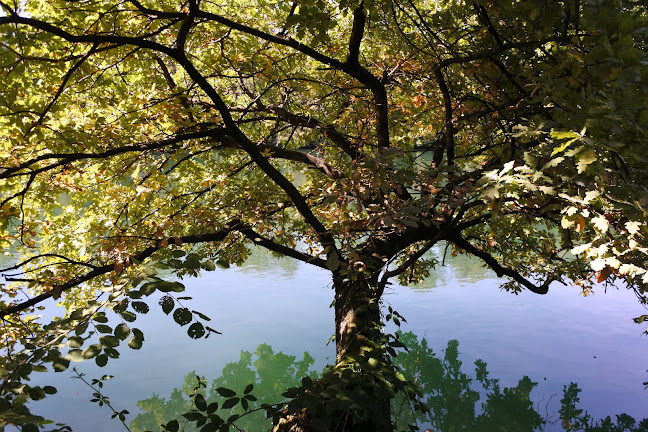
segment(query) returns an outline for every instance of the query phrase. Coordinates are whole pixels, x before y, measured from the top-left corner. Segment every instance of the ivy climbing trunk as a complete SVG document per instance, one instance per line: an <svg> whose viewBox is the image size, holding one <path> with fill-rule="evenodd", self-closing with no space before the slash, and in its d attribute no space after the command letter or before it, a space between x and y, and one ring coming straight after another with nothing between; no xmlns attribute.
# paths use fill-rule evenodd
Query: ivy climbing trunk
<svg viewBox="0 0 648 432"><path fill-rule="evenodd" d="M272 431L277 432L393 432L390 414L390 401L394 394L392 382L394 374L385 351L385 337L382 330L381 322L379 290L365 277L367 273L336 270L333 274L335 293L336 365L306 389L288 405L287 414Z"/></svg>
<svg viewBox="0 0 648 432"><path fill-rule="evenodd" d="M346 390L348 394L358 394L357 402L362 409L358 418L352 420L357 421L348 430L363 432L385 432L392 431L390 412L391 395L386 389L376 385L378 381L376 375L384 371L388 361L383 346L384 335L382 330L380 310L380 292L367 279L349 280L344 275L334 272L336 345L337 367L343 369L349 367L357 368L361 382L352 383Z"/></svg>

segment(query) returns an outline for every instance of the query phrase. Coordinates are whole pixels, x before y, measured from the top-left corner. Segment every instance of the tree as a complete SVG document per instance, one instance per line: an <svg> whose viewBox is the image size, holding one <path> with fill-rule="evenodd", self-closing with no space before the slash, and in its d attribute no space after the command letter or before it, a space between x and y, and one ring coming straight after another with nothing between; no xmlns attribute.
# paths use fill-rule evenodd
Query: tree
<svg viewBox="0 0 648 432"><path fill-rule="evenodd" d="M546 294L551 283L575 283L587 294L595 284L622 280L645 302L647 275L646 223L647 31L645 10L640 1L468 1L398 0L271 2L127 0L32 1L1 2L0 86L0 178L1 246L19 252L22 261L11 268L1 305L8 353L3 368L5 407L21 405L30 393L20 382L32 364L50 362L62 369L70 358L94 357L103 366L123 339L137 349L145 336L123 323L82 351L88 325L106 319L102 309L117 311L128 323L150 308L143 299L156 290L168 293L182 290L182 284L155 277L153 262L181 276L244 261L252 244L330 271L334 285L337 367L317 385L340 388L354 397L335 408L357 430L390 431L389 400L403 385L388 360L392 349L382 336L380 299L391 277L414 283L440 264L424 255L432 246L444 243L451 252L472 254L505 279L504 288ZM212 333L203 314L181 306L168 294L161 307L196 338ZM51 296L64 302L70 314L45 327L25 313ZM315 430L319 421L297 399L278 431L297 423ZM58 344L67 338L71 351L62 357Z"/></svg>

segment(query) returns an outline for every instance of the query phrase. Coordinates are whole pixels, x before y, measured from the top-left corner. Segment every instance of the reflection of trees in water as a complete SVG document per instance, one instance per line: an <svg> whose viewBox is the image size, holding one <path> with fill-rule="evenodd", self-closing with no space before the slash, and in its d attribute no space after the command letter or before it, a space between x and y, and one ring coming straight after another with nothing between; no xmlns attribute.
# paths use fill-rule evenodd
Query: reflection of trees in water
<svg viewBox="0 0 648 432"><path fill-rule="evenodd" d="M501 387L498 379L490 377L484 361L476 360L474 375L462 369L457 340L449 341L443 355L438 357L423 339L419 340L412 332L401 334L401 341L409 347L409 351L399 353L393 362L421 388L430 413L413 412L403 397L392 400L392 417L396 420L397 430L409 430L408 425L415 423L427 430L443 432L450 431L517 432L549 430L596 432L648 432L648 418L638 423L631 417L624 414L597 422L583 410L578 408L580 390L576 384L565 386L558 420L551 423L536 411L530 394L537 383L525 376L513 387ZM278 403L284 399L281 394L286 388L299 385L303 376L315 377L318 373L311 368L315 360L306 352L300 360L293 356L275 352L269 345L261 344L254 353L242 351L239 362L228 363L223 369L222 375L201 391L208 403L218 402L221 407L226 399L215 390L220 387L230 388L240 394L249 383L254 383L253 393L259 401L250 403L251 410L263 403ZM130 423L133 431L160 430L159 426L175 418L182 419L182 415L193 408L190 401L198 380L196 373L192 372L185 376L185 385L180 389L174 389L168 399L156 395L137 403L142 412ZM259 410L236 420L239 430L254 431L270 430L272 424L265 417L265 411ZM224 418L244 412L238 404L233 408L219 411L219 415ZM188 421L182 430L189 432L200 430Z"/></svg>
<svg viewBox="0 0 648 432"><path fill-rule="evenodd" d="M535 410L529 394L536 385L526 376L521 379L516 387L501 388L497 379L489 378L485 363L479 359L475 363L475 374L474 378L462 370L462 363L459 359L458 342L454 340L449 341L443 357L439 359L423 338L420 343L412 332L402 335L401 340L411 350L399 353L396 362L403 370L403 372L419 385L424 395L424 401L430 410L429 414L417 413L416 418L406 406L403 399L392 402L400 430L410 423L421 423L431 426L431 430L446 431L528 431L538 430L546 421Z"/></svg>
<svg viewBox="0 0 648 432"><path fill-rule="evenodd" d="M434 261L438 264L430 272L423 282L416 284L410 286L414 289L421 290L428 290L437 287L447 285L450 280L455 280L469 284L477 283L489 278L497 277L492 271L484 266L483 262L470 256L461 254L452 257L451 248L446 248L443 244L429 250L423 258Z"/></svg>
<svg viewBox="0 0 648 432"><path fill-rule="evenodd" d="M279 257L264 249L252 246L250 255L243 265L237 268L244 273L258 273L267 276L268 272L275 272L281 270L282 274L282 277L292 278L299 267L299 261L289 258L283 257Z"/></svg>
<svg viewBox="0 0 648 432"><path fill-rule="evenodd" d="M272 347L266 344L258 345L254 353L242 351L239 361L226 364L220 377L212 381L202 393L209 403L218 402L221 407L226 399L218 394L216 388L225 387L241 393L249 383L254 383L253 395L258 399L258 403L250 403L250 407L254 408L262 403L278 403L285 399L280 395L289 387L299 385L302 377L309 376L314 378L317 374L311 367L315 361L306 351L301 359L282 353L274 353ZM162 398L154 394L151 398L140 401L137 405L144 413L137 416L131 423L132 431L159 430L159 425L178 417L192 409L189 396L193 394L198 378L194 371L185 376L185 382L182 389L174 389L168 399ZM265 418L265 411L258 411L247 415L236 422L237 426L243 430L257 431L271 428L271 422ZM219 411L219 415L225 419L234 414L243 414L240 404L233 408ZM191 432L199 430L194 424L187 423L184 432Z"/></svg>

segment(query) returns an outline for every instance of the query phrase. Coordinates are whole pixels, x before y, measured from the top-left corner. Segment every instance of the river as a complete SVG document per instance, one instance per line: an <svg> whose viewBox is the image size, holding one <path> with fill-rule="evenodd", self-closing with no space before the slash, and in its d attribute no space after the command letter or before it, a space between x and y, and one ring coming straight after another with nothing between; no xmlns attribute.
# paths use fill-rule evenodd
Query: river
<svg viewBox="0 0 648 432"><path fill-rule="evenodd" d="M460 356L467 374L474 370L473 361L484 359L492 377L499 378L502 386L513 386L525 375L538 384L531 394L536 410L549 421L543 430L561 430L557 414L564 385L575 382L582 388L580 406L596 419L625 412L638 420L648 416L648 392L642 383L648 380L648 338L641 336L645 326L635 324L631 319L646 312L630 291L613 289L583 298L577 287L554 285L545 297L526 292L516 295L499 290L499 280L476 260L461 256L449 260L423 283L412 287L391 285L383 299L407 319L401 329L425 339L434 352L442 356L449 340L458 340ZM218 377L226 364L238 361L242 351L254 352L260 344L269 344L273 350L301 358L306 351L314 358L313 370L320 370L334 359L334 346L326 343L333 333L333 311L329 306L333 297L329 273L289 259L279 259L257 250L245 266L205 272L199 277L185 279L187 306L211 317L210 326L223 333L195 341L157 306L157 296L150 300L151 311L131 324L145 332L145 341L141 350L120 349L121 357L100 369L91 361L73 364L90 379L109 374L115 376L105 383L104 390L117 410L128 409L127 424L139 413L137 403L155 394L167 399L174 388L182 387L185 375L192 371L210 380ZM36 374L35 382L57 386L59 393L30 405L36 413L71 426L74 431L117 431L122 426L110 417L110 410L89 401L92 391L73 376L71 369L62 373Z"/></svg>

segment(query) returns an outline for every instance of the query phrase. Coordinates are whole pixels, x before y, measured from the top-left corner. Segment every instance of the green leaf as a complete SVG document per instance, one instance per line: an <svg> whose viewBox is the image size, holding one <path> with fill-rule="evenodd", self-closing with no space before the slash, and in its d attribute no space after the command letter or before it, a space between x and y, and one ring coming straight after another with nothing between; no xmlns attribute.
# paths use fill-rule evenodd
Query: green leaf
<svg viewBox="0 0 648 432"><path fill-rule="evenodd" d="M93 321L101 323L105 323L108 322L108 318L105 316L105 312L98 312L97 314L93 315L92 320L93 318Z"/></svg>
<svg viewBox="0 0 648 432"><path fill-rule="evenodd" d="M162 292L184 292L185 288L183 284L178 282L160 281L156 283L157 289Z"/></svg>
<svg viewBox="0 0 648 432"><path fill-rule="evenodd" d="M86 321L78 325L75 329L75 333L78 337L79 336L83 335L86 331L88 327L89 323L89 320Z"/></svg>
<svg viewBox="0 0 648 432"><path fill-rule="evenodd" d="M142 340L139 339L133 336L133 337L130 338L128 342L128 345L131 349L138 350L142 347Z"/></svg>
<svg viewBox="0 0 648 432"><path fill-rule="evenodd" d="M201 265L200 261L200 257L197 255L192 253L192 254L187 255L184 262L183 263L183 267L187 268L188 269L195 270L199 269Z"/></svg>
<svg viewBox="0 0 648 432"><path fill-rule="evenodd" d="M161 306L164 313L168 315L173 309L174 307L174 301L172 297L167 295L165 295L160 299L159 303Z"/></svg>
<svg viewBox="0 0 648 432"><path fill-rule="evenodd" d="M132 331L132 336L129 341L128 346L133 349L140 349L144 340L144 334L139 329L135 328L134 328L130 331Z"/></svg>
<svg viewBox="0 0 648 432"><path fill-rule="evenodd" d="M93 344L88 347L82 352L84 359L88 359L92 358L96 356L101 352L102 348L102 346L98 344Z"/></svg>
<svg viewBox="0 0 648 432"><path fill-rule="evenodd" d="M176 249L171 252L172 257L176 258L180 258L186 255L186 252L180 249Z"/></svg>
<svg viewBox="0 0 648 432"><path fill-rule="evenodd" d="M205 332L205 330L202 324L198 322L194 322L188 329L187 332L190 337L194 339L198 339L204 336Z"/></svg>
<svg viewBox="0 0 648 432"><path fill-rule="evenodd" d="M133 312L129 311L122 311L120 314L123 319L128 322L134 322L137 318L137 317Z"/></svg>
<svg viewBox="0 0 648 432"><path fill-rule="evenodd" d="M118 356L120 356L118 351L113 348L104 348L104 353L108 355L108 357L115 359L120 357Z"/></svg>
<svg viewBox="0 0 648 432"><path fill-rule="evenodd" d="M207 407L207 404L205 399L203 395L201 394L197 394L194 400L194 403L197 409L201 411L206 411Z"/></svg>
<svg viewBox="0 0 648 432"><path fill-rule="evenodd" d="M55 372L60 372L64 371L69 367L70 361L69 359L62 357L58 357L55 361L54 359L52 366Z"/></svg>
<svg viewBox="0 0 648 432"><path fill-rule="evenodd" d="M215 432L217 431L219 426L222 422L217 424L213 422L209 422L203 426L200 430L200 432Z"/></svg>
<svg viewBox="0 0 648 432"><path fill-rule="evenodd" d="M183 326L187 324L192 321L193 317L189 309L185 308L179 308L174 311L173 316L174 320L180 325Z"/></svg>
<svg viewBox="0 0 648 432"><path fill-rule="evenodd" d="M144 334L138 329L133 327L132 332L132 336L129 340L128 345L131 348L136 350L140 349L144 340Z"/></svg>
<svg viewBox="0 0 648 432"><path fill-rule="evenodd" d="M70 336L67 341L67 345L71 348L80 348L83 344L83 340L81 337L77 336Z"/></svg>
<svg viewBox="0 0 648 432"><path fill-rule="evenodd" d="M29 423L22 426L22 432L39 432L39 429L37 425L33 423Z"/></svg>
<svg viewBox="0 0 648 432"><path fill-rule="evenodd" d="M67 359L74 362L80 362L86 359L83 355L83 351L79 349L71 349L66 356L66 360Z"/></svg>
<svg viewBox="0 0 648 432"><path fill-rule="evenodd" d="M196 422L201 420L205 418L203 414L199 412L193 411L194 412L190 412L183 414L182 413L182 417L186 418L187 420Z"/></svg>
<svg viewBox="0 0 648 432"><path fill-rule="evenodd" d="M206 410L207 414L213 414L217 409L218 411L218 403L214 402L209 404Z"/></svg>
<svg viewBox="0 0 648 432"><path fill-rule="evenodd" d="M598 157L595 151L591 148L586 148L585 150L580 152L577 157L577 169L579 174L584 172L586 170L587 166L591 164L596 161Z"/></svg>
<svg viewBox="0 0 648 432"><path fill-rule="evenodd" d="M327 259L326 265L329 270L333 271L337 269L339 267L340 263L339 258L337 253L332 253Z"/></svg>
<svg viewBox="0 0 648 432"><path fill-rule="evenodd" d="M179 422L175 419L173 420L172 420L165 425L163 426L166 431L171 432L177 432L179 429Z"/></svg>
<svg viewBox="0 0 648 432"><path fill-rule="evenodd" d="M201 266L204 270L209 271L215 271L216 267L216 264L211 260L206 260L201 263Z"/></svg>
<svg viewBox="0 0 648 432"><path fill-rule="evenodd" d="M119 346L119 340L117 337L110 335L109 335L99 338L99 340L102 346L112 348Z"/></svg>
<svg viewBox="0 0 648 432"><path fill-rule="evenodd" d="M140 301L135 301L131 303L131 304L134 310L139 313L145 314L149 312L149 307L147 303Z"/></svg>
<svg viewBox="0 0 648 432"><path fill-rule="evenodd" d="M233 397L229 399L228 399L223 403L222 408L224 409L228 409L233 407L239 403L240 399L237 397Z"/></svg>
<svg viewBox="0 0 648 432"><path fill-rule="evenodd" d="M211 318L205 315L198 311L194 310L192 310L192 314L193 313L197 315L202 319L206 321L211 321Z"/></svg>
<svg viewBox="0 0 648 432"><path fill-rule="evenodd" d="M38 387L32 387L28 390L28 394L31 399L36 401L44 399L46 397L46 393L45 392L42 388Z"/></svg>
<svg viewBox="0 0 648 432"><path fill-rule="evenodd" d="M144 296L148 296L155 292L157 284L154 282L148 282L143 285L142 286L139 291Z"/></svg>
<svg viewBox="0 0 648 432"><path fill-rule="evenodd" d="M95 362L99 367L103 367L108 363L108 359L109 357L105 354L100 354L95 358Z"/></svg>
<svg viewBox="0 0 648 432"><path fill-rule="evenodd" d="M130 329L127 324L123 323L122 323L115 327L114 331L114 335L121 340L125 340L130 334Z"/></svg>
<svg viewBox="0 0 648 432"><path fill-rule="evenodd" d="M57 393L57 389L55 387L51 386L44 386L43 389L45 393L50 395L55 394Z"/></svg>
<svg viewBox="0 0 648 432"><path fill-rule="evenodd" d="M113 329L109 326L101 324L95 326L98 332L103 333L112 333L113 331Z"/></svg>
<svg viewBox="0 0 648 432"><path fill-rule="evenodd" d="M218 387L216 390L220 396L228 398L236 395L236 392L230 389L223 387Z"/></svg>
<svg viewBox="0 0 648 432"><path fill-rule="evenodd" d="M113 311L119 313L124 312L127 308L129 304L129 299L125 298L118 303L114 306L113 307Z"/></svg>

